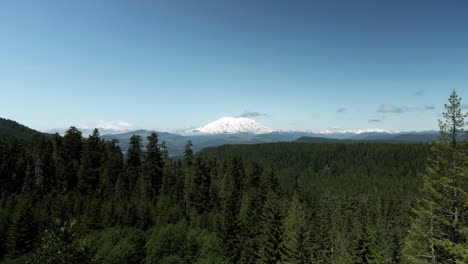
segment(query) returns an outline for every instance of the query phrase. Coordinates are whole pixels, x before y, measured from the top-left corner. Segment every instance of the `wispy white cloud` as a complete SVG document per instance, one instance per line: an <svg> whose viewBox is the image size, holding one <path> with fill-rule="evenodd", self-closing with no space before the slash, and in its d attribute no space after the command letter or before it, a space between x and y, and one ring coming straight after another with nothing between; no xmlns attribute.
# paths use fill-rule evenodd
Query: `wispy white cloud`
<svg viewBox="0 0 468 264"><path fill-rule="evenodd" d="M268 116L268 114L267 113L253 112L245 111L247 112L245 112L238 116L241 117L255 117L264 116Z"/></svg>
<svg viewBox="0 0 468 264"><path fill-rule="evenodd" d="M419 90L415 92L415 95L420 96L424 95L424 91L423 90Z"/></svg>
<svg viewBox="0 0 468 264"><path fill-rule="evenodd" d="M435 106L431 105L426 105L425 104L424 109L429 110L434 110L435 108Z"/></svg>
<svg viewBox="0 0 468 264"><path fill-rule="evenodd" d="M130 130L135 128L136 127L132 124L128 122L119 120L119 121L118 121L99 120L95 123L90 125L86 125L81 128L86 128L90 129L91 128L95 128L107 130L124 131Z"/></svg>
<svg viewBox="0 0 468 264"><path fill-rule="evenodd" d="M379 113L403 113L405 110L403 108L393 105L383 104L378 110Z"/></svg>

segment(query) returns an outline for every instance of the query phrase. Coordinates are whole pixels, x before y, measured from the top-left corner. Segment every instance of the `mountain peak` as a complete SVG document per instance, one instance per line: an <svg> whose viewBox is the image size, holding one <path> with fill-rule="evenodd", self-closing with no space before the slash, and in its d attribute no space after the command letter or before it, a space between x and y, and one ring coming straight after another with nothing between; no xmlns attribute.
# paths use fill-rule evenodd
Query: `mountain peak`
<svg viewBox="0 0 468 264"><path fill-rule="evenodd" d="M223 117L215 121L191 131L192 132L198 132L212 134L224 134L247 133L260 134L273 132L273 130L259 123L252 119L243 117Z"/></svg>

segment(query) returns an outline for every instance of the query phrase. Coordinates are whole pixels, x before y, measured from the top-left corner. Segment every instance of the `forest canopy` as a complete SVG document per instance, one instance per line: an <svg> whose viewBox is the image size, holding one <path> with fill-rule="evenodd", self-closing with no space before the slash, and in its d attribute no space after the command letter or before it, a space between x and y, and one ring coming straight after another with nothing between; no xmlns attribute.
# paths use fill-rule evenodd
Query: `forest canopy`
<svg viewBox="0 0 468 264"><path fill-rule="evenodd" d="M56 134L52 136L35 133L30 140L14 137L0 137L0 262L7 263L467 263L468 208L467 142L459 140L466 126L458 95L454 92L449 99L444 117L440 122L440 141L430 144L340 143L280 143L249 145L233 145L210 148L194 154L192 142L187 143L183 159L170 160L165 143L159 142L157 133L150 134L144 147L140 136L133 135L124 156L117 140L102 140L97 129L87 138L83 138L79 130L73 126L62 136Z"/></svg>

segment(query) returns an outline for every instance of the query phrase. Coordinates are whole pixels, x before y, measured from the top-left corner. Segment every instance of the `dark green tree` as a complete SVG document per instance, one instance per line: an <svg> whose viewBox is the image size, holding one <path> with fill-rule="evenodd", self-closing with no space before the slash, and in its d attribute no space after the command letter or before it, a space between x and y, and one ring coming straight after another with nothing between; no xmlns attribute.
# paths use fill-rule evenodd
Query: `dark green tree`
<svg viewBox="0 0 468 264"><path fill-rule="evenodd" d="M198 155L194 158L192 166L189 169L188 175L186 176L185 191L185 196L186 204L188 208L191 219L207 214L211 208L210 189L211 180L210 175L210 171L208 167L205 163L205 159L203 155Z"/></svg>
<svg viewBox="0 0 468 264"><path fill-rule="evenodd" d="M101 170L101 174L99 188L98 192L99 192L101 197L107 198L113 195L115 190L115 187L117 180L122 173L124 165L123 156L121 149L118 144L118 140L113 140L111 141L105 142L104 149L104 159Z"/></svg>
<svg viewBox="0 0 468 264"><path fill-rule="evenodd" d="M80 241L78 237L78 230L75 221L65 222L57 220L51 228L46 230L45 231L38 249L36 253L26 263L39 264L84 264L93 263L93 257L94 253L92 247L88 241Z"/></svg>
<svg viewBox="0 0 468 264"><path fill-rule="evenodd" d="M37 239L38 231L38 225L34 217L34 208L31 199L26 197L21 197L15 209L15 212L12 218L12 222L9 228L8 238L7 243L8 255L11 259L31 252L34 248Z"/></svg>
<svg viewBox="0 0 468 264"><path fill-rule="evenodd" d="M78 172L81 159L83 141L82 143L82 133L75 127L70 127L66 132L62 142L63 152L65 163L64 173L67 185L66 186L66 190L73 190L76 188L78 180Z"/></svg>
<svg viewBox="0 0 468 264"><path fill-rule="evenodd" d="M191 140L189 140L186 145L185 147L184 156L184 160L186 165L189 166L192 164L193 156L193 145Z"/></svg>
<svg viewBox="0 0 468 264"><path fill-rule="evenodd" d="M103 159L103 154L104 148L103 143L100 138L99 131L96 129L94 129L92 134L88 138L84 146L80 168L78 174L79 181L78 184L78 189L82 194L89 195L96 191L100 180L101 170Z"/></svg>
<svg viewBox="0 0 468 264"><path fill-rule="evenodd" d="M284 221L284 247L285 249L284 262L287 263L303 264L310 263L311 259L310 229L304 205L298 193L296 191L290 202L286 217Z"/></svg>
<svg viewBox="0 0 468 264"><path fill-rule="evenodd" d="M266 196L266 200L262 211L261 224L261 231L259 247L259 257L257 263L268 264L278 264L284 262L284 256L286 252L284 248L283 208L281 201L277 193L269 191Z"/></svg>
<svg viewBox="0 0 468 264"><path fill-rule="evenodd" d="M440 142L433 142L431 150L432 157L423 176L423 184L414 211L414 215L408 235L405 241L404 254L407 263L461 263L468 258L467 236L468 224L468 213L466 205L468 204L468 182L466 162L467 154L466 145L457 141L463 136L465 124L464 115L461 111L461 99L454 90L449 99L449 104L445 104L444 120L439 120L440 134Z"/></svg>
<svg viewBox="0 0 468 264"><path fill-rule="evenodd" d="M238 158L231 159L229 166L228 173L224 175L222 185L220 196L221 198L221 205L220 212L218 216L218 235L223 243L223 249L224 255L229 257L232 262L237 262L239 258L239 246L238 235L240 231L238 218L242 196L242 192L241 187L243 175L244 174L242 161Z"/></svg>
<svg viewBox="0 0 468 264"><path fill-rule="evenodd" d="M146 153L143 166L143 171L141 176L140 187L140 191L142 196L146 199L151 200L157 196L160 192L162 186L164 162L162 154L158 144L158 139L157 135L154 131L148 138L148 143L146 149Z"/></svg>
<svg viewBox="0 0 468 264"><path fill-rule="evenodd" d="M124 172L119 176L117 184L117 191L121 197L128 197L131 193L135 191L136 184L139 178L141 170L142 160L142 146L141 137L137 135L133 135L130 139L130 144L128 150L126 154L126 159Z"/></svg>

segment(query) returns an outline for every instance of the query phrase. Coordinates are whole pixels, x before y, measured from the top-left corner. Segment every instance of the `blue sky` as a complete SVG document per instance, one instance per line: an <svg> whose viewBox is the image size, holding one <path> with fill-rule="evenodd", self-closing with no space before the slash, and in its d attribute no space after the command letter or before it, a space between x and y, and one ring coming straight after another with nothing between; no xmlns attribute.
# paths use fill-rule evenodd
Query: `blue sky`
<svg viewBox="0 0 468 264"><path fill-rule="evenodd" d="M397 130L416 130L435 129L443 106L453 88L463 97L468 97L468 1L229 1L47 1L0 1L0 117L6 117L40 130L67 127L71 125L84 126L106 125L165 130L175 130L203 125L220 117L253 113L256 120L275 129L302 130L377 128Z"/></svg>

